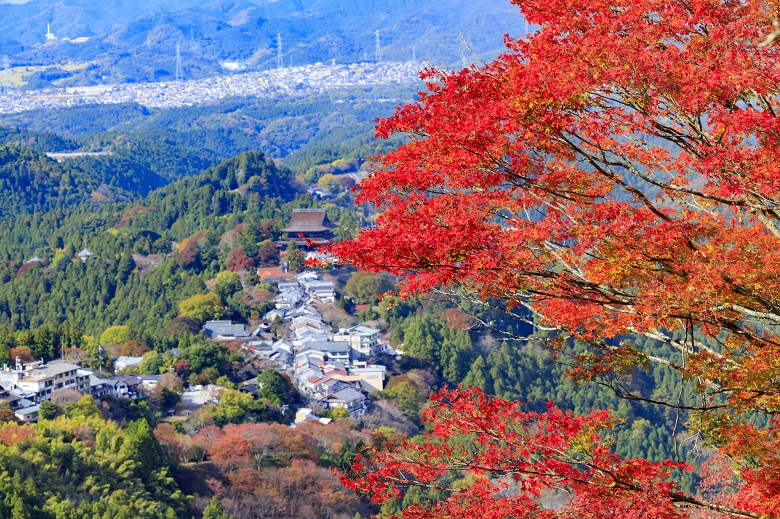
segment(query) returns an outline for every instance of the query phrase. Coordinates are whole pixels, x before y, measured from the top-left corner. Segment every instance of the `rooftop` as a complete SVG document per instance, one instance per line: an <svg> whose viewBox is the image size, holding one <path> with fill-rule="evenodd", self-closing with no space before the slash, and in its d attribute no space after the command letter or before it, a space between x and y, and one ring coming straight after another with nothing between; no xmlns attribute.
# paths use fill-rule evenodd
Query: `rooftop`
<svg viewBox="0 0 780 519"><path fill-rule="evenodd" d="M126 367L135 366L139 366L143 359L142 357L120 356L115 362L115 364L121 364Z"/></svg>
<svg viewBox="0 0 780 519"><path fill-rule="evenodd" d="M298 209L293 211L290 224L282 230L282 232L291 233L323 232L332 230L336 226L328 220L324 209Z"/></svg>
<svg viewBox="0 0 780 519"><path fill-rule="evenodd" d="M202 328L206 336L210 338L225 337L248 337L250 334L243 324L234 324L230 321L224 320L215 320L211 321L207 321Z"/></svg>
<svg viewBox="0 0 780 519"><path fill-rule="evenodd" d="M317 350L329 353L349 353L350 349L349 343L346 341L318 341L314 340L306 343L301 349L301 353L312 350Z"/></svg>
<svg viewBox="0 0 780 519"><path fill-rule="evenodd" d="M16 409L15 414L24 416L30 414L37 413L39 410L40 405L36 405L34 406L17 410Z"/></svg>
<svg viewBox="0 0 780 519"><path fill-rule="evenodd" d="M363 395L359 392L352 389L344 389L332 395L348 403L357 400L364 399Z"/></svg>
<svg viewBox="0 0 780 519"><path fill-rule="evenodd" d="M61 362L57 362L39 366L29 371L26 377L28 379L38 379L50 377L76 370L79 370L77 365Z"/></svg>
<svg viewBox="0 0 780 519"><path fill-rule="evenodd" d="M338 335L361 336L371 336L379 333L379 330L367 327L362 325L359 325L348 329L340 328Z"/></svg>

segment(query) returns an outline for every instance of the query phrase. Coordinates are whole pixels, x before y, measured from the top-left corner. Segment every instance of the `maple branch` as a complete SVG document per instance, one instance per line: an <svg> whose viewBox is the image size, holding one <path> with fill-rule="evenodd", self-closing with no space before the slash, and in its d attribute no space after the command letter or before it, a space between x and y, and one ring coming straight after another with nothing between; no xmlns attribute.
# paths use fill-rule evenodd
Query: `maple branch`
<svg viewBox="0 0 780 519"><path fill-rule="evenodd" d="M638 401L650 403L674 409L703 412L726 408L728 407L726 404L716 405L692 406L684 405L680 403L674 404L662 400L658 400L634 394L619 381L601 381L594 378L592 381L597 384L610 389L620 398L632 401Z"/></svg>
<svg viewBox="0 0 780 519"><path fill-rule="evenodd" d="M750 519L761 519L767 516L750 512L730 507L709 502L699 499L677 492L670 492L669 496L673 504L684 504L691 508L710 510L731 515L738 517L742 517Z"/></svg>
<svg viewBox="0 0 780 519"><path fill-rule="evenodd" d="M756 216L766 227L775 237L780 238L780 229L774 221L767 216L767 210L759 208L751 208L751 212L756 215Z"/></svg>

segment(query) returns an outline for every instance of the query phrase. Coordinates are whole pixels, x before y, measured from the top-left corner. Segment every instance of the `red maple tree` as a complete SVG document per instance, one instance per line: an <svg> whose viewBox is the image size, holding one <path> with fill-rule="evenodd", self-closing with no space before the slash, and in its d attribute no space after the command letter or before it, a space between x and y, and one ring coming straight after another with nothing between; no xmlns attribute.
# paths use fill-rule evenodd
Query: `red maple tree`
<svg viewBox="0 0 780 519"><path fill-rule="evenodd" d="M720 504L679 493L668 479L668 466L618 458L600 446L598 432L587 432L591 446L585 451L572 442L587 431L598 431L608 425L601 414L582 419L554 410L539 415L522 414L507 402L466 393L443 393L427 417L435 426L426 443L377 454L371 464L357 463L358 474L346 481L380 498L408 485L432 485L443 470L456 468L478 475L478 483L430 509L415 507L405 512L408 517L682 517L690 507L745 517L780 515L780 440L775 423L761 430L744 424L744 413L775 414L780 409L780 5L774 0L512 0L538 30L506 43L508 51L489 63L455 72L424 70L427 91L378 125L379 138L402 132L410 139L396 151L378 157L377 170L361 184L359 200L385 209L375 228L329 250L367 271L385 270L406 277L405 291L424 292L434 290L493 304L550 332L550 345L560 350L575 340L591 348L578 356L572 375L580 380L609 379L657 361L697 384L697 403L685 407L697 417L698 429L733 460L739 488ZM574 496L565 510L535 510L535 498L542 487L567 488ZM487 434L473 422L496 406L504 409L494 418L503 426ZM477 444L473 451L447 450L453 427ZM484 474L509 476L520 491L508 498L494 479L479 479ZM651 354L637 345L648 338L665 345L668 355ZM680 406L674 401L658 402L670 407Z"/></svg>

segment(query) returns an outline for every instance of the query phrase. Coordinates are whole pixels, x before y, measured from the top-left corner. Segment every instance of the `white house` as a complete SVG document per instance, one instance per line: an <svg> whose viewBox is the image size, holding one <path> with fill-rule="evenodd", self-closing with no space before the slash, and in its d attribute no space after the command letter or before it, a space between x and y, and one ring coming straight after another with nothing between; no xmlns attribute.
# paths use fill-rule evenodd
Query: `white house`
<svg viewBox="0 0 780 519"><path fill-rule="evenodd" d="M347 341L352 349L353 354L353 358L359 358L370 357L374 355L378 344L380 331L375 329L360 325L347 329L340 329L338 333L334 335L334 340L339 341Z"/></svg>
<svg viewBox="0 0 780 519"><path fill-rule="evenodd" d="M365 396L358 391L346 388L329 395L325 398L325 402L328 408L332 409L339 408L345 408L353 418L359 416L366 412Z"/></svg>
<svg viewBox="0 0 780 519"><path fill-rule="evenodd" d="M39 413L39 405L35 405L27 408L21 409L14 411L14 414L18 420L25 423L36 422L38 421Z"/></svg>
<svg viewBox="0 0 780 519"><path fill-rule="evenodd" d="M143 359L140 357L121 356L114 362L114 366L115 374L125 370L129 368L135 368L139 367Z"/></svg>

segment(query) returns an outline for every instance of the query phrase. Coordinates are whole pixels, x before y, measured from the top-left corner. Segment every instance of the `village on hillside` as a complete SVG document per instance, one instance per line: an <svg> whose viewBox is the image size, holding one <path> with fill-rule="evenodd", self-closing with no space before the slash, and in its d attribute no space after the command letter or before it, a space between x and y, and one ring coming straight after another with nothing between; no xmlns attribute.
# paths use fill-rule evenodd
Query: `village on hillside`
<svg viewBox="0 0 780 519"><path fill-rule="evenodd" d="M348 327L333 327L323 316L322 309L336 303L339 279L321 269L302 269L298 272L290 271L285 263L274 267L259 267L255 273L262 284L275 286L278 291L272 300L274 308L252 325L224 320L208 320L202 326L202 333L207 338L240 353L246 363L255 362L286 375L300 394L301 404L290 426L313 419L327 425L331 419L323 416L323 412L344 409L350 417L358 418L370 409L370 393L384 390L388 366L400 352L392 347L379 329L364 323ZM142 356L121 355L113 361L113 374L106 376L71 359L36 360L24 362L17 357L12 366L4 365L0 373L0 402L7 405L19 421L26 422L37 421L41 404L52 399L58 390L71 390L99 401L103 399L142 399L172 374L140 375L139 368L144 360ZM292 242L301 247L323 244L331 239L334 226L322 209L296 209L276 246L283 248ZM166 412L170 416L187 416L200 407L217 402L225 388L214 384L189 384L182 379L180 402ZM237 385L240 391L258 397L263 388L256 375ZM332 259L312 250L307 253L308 258L316 257L326 267ZM86 247L77 257L85 263L94 255ZM163 355L174 359L182 352L168 349ZM27 263L41 261L36 256Z"/></svg>

